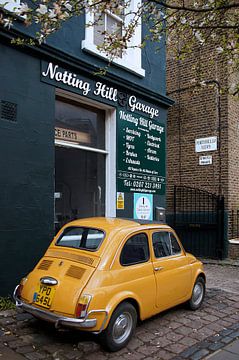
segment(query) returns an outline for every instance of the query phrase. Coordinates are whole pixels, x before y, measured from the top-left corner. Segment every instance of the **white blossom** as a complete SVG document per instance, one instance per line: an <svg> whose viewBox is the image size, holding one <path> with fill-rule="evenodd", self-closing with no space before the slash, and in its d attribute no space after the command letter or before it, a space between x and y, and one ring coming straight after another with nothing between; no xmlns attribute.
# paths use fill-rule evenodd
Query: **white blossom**
<svg viewBox="0 0 239 360"><path fill-rule="evenodd" d="M45 15L48 11L48 9L46 5L42 4L39 4L41 5L37 8L36 12L37 12L42 15Z"/></svg>
<svg viewBox="0 0 239 360"><path fill-rule="evenodd" d="M220 46L216 48L216 50L219 54L223 52L224 51L222 47Z"/></svg>
<svg viewBox="0 0 239 360"><path fill-rule="evenodd" d="M67 3L64 3L65 8L69 11L72 11L72 6L69 2L65 2Z"/></svg>
<svg viewBox="0 0 239 360"><path fill-rule="evenodd" d="M28 4L24 3L21 3L19 9L18 8L18 13L21 14L29 12L30 8L29 10Z"/></svg>
<svg viewBox="0 0 239 360"><path fill-rule="evenodd" d="M3 18L4 26L5 28L6 26L9 30L12 26L13 25L12 20L11 20L7 18L5 18L4 20Z"/></svg>
<svg viewBox="0 0 239 360"><path fill-rule="evenodd" d="M49 15L48 15L50 19L54 19L56 16L55 10L54 9L50 9L49 11Z"/></svg>
<svg viewBox="0 0 239 360"><path fill-rule="evenodd" d="M38 39L39 44L43 44L41 43L45 42L45 38L43 34L41 34Z"/></svg>
<svg viewBox="0 0 239 360"><path fill-rule="evenodd" d="M195 35L196 39L202 44L206 41L203 39L201 34L200 33L200 32L196 31L194 35Z"/></svg>

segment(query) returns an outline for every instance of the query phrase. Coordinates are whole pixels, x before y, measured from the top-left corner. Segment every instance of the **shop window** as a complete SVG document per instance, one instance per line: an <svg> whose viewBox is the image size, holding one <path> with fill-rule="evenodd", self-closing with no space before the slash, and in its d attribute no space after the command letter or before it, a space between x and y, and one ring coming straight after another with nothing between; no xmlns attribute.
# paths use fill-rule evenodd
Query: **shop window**
<svg viewBox="0 0 239 360"><path fill-rule="evenodd" d="M105 111L65 98L57 97L55 111L56 122L55 129L55 192L54 196L55 202L55 230L56 232L66 223L73 219L96 216L105 216L105 178L106 170L105 129ZM100 239L98 235L91 232L89 237L87 237L87 246L93 248L97 245L96 242ZM67 243L71 241L73 247L80 239L80 234L67 238Z"/></svg>
<svg viewBox="0 0 239 360"><path fill-rule="evenodd" d="M95 109L88 106L80 105L72 101L62 99L58 99L56 102L56 116L55 139L63 141L95 148L101 149L105 149L105 119L104 112Z"/></svg>
<svg viewBox="0 0 239 360"><path fill-rule="evenodd" d="M114 32L118 32L122 34L123 30L123 24L129 23L133 15L121 14L121 15L108 12L103 13L105 14L95 15L95 16L91 13L86 13L86 23L95 23L95 25L93 26L86 27L85 32L85 39L82 43L82 49L100 57L107 59L107 57L104 53L99 51L97 47L98 45L102 44L104 35L103 37L102 31ZM113 58L113 63L118 65L128 70L141 76L145 76L145 71L141 65L141 50L138 46L141 42L141 23L136 28L135 32L130 42L126 51L122 53L120 52L117 57ZM137 1L131 0L129 8L126 12L132 13L137 10L137 7L141 4L141 0Z"/></svg>
<svg viewBox="0 0 239 360"><path fill-rule="evenodd" d="M125 244L123 248L121 253L120 260L121 265L126 266L144 262L148 261L149 257L149 253L148 240L147 235L143 233L141 233L131 237Z"/></svg>

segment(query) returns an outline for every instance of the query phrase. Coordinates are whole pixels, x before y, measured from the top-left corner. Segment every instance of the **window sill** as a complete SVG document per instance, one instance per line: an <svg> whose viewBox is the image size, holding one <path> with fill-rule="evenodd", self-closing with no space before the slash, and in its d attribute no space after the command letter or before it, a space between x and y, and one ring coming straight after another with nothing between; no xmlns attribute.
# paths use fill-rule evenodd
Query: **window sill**
<svg viewBox="0 0 239 360"><path fill-rule="evenodd" d="M112 61L112 63L117 65L130 72L142 78L145 77L145 70L142 68L136 65L134 64L136 63L130 63L125 60L126 59L121 58L117 58ZM84 40L82 42L82 50L92 54L105 60L108 60L108 57L103 53L99 51L95 45L91 44L90 44Z"/></svg>

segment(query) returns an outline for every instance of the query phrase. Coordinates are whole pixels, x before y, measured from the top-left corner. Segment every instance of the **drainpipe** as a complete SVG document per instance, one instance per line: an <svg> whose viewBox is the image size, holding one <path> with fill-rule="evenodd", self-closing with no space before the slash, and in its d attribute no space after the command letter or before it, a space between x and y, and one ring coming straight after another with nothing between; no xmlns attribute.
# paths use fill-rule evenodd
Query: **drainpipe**
<svg viewBox="0 0 239 360"><path fill-rule="evenodd" d="M214 79L210 79L212 80L206 80L202 82L207 85L214 84L216 87L216 95L217 115L217 121L218 125L217 129L218 137L218 149L219 169L218 167L219 174L218 181L219 179L218 190L218 195L222 196L221 173L222 173L221 164L221 86L219 81ZM179 93L179 94L184 91L190 90L201 86L197 84L187 87L181 88L176 90L169 93L167 93L167 95L171 95L174 93Z"/></svg>
<svg viewBox="0 0 239 360"><path fill-rule="evenodd" d="M221 156L221 87L220 82L214 79L212 80L206 80L205 83L210 85L211 84L217 85L216 86L216 91L217 97L216 95L217 107L217 120L218 126L217 130L218 134L218 151L219 169L219 175L218 179L219 179L218 189L218 193L221 197L222 195L222 190L221 179L222 175Z"/></svg>

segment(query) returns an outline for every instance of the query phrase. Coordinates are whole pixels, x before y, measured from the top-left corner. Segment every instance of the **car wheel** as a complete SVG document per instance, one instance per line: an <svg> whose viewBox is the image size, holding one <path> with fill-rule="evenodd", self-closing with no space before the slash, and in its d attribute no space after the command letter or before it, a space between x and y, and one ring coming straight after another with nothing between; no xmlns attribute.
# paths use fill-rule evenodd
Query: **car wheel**
<svg viewBox="0 0 239 360"><path fill-rule="evenodd" d="M189 307L191 310L195 310L199 308L201 305L203 301L205 294L205 281L202 277L198 277L194 285L191 298L188 303Z"/></svg>
<svg viewBox="0 0 239 360"><path fill-rule="evenodd" d="M124 302L119 305L115 310L112 315L108 325L106 329L100 334L100 340L103 346L108 350L114 352L119 350L126 346L130 340L134 332L136 326L137 320L137 312L134 306L128 302Z"/></svg>

